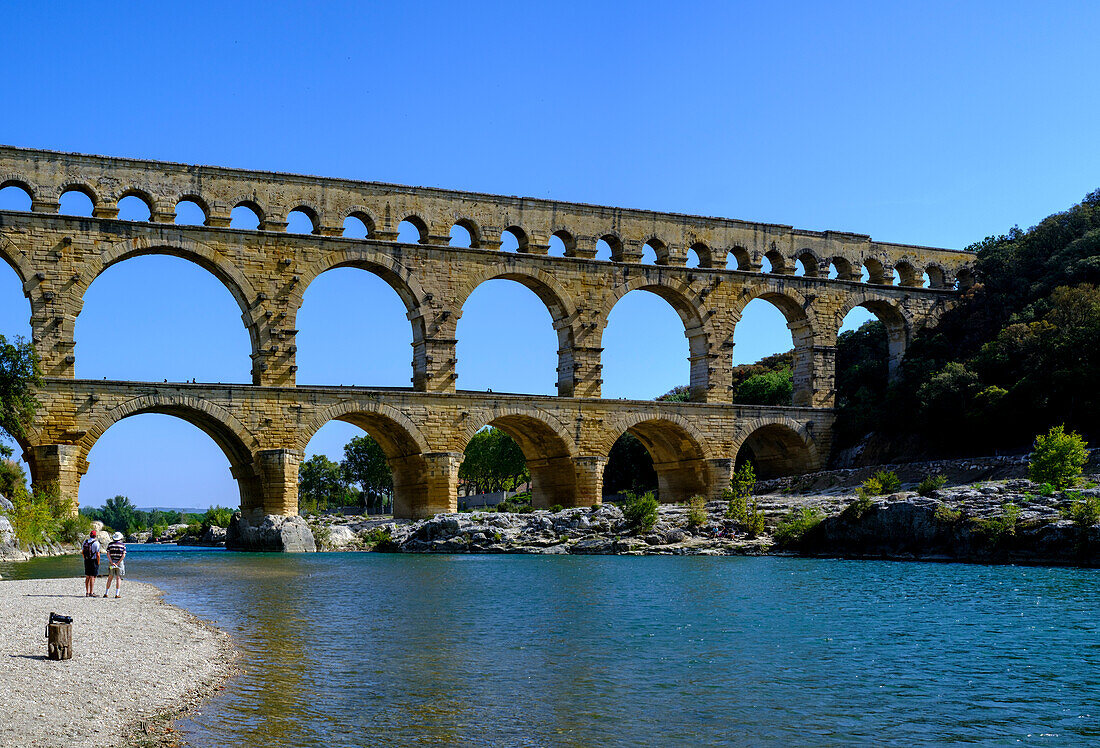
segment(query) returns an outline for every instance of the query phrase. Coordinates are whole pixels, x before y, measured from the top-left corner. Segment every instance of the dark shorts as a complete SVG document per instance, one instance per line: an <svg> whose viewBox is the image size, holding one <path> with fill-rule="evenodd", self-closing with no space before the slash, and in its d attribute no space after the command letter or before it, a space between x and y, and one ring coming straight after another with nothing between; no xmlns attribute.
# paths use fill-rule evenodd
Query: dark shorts
<svg viewBox="0 0 1100 748"><path fill-rule="evenodd" d="M85 576L98 576L99 570L99 562L94 559L84 559L84 570Z"/></svg>

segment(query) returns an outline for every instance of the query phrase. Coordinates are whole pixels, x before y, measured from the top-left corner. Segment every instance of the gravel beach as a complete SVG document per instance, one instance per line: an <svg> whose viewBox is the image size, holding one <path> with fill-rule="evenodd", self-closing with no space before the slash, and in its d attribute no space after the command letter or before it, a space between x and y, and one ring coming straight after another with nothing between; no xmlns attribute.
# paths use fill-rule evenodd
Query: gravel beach
<svg viewBox="0 0 1100 748"><path fill-rule="evenodd" d="M4 717L0 722L0 747L53 747L88 743L100 746L170 745L174 742L168 721L220 687L233 672L235 654L228 636L190 614L163 602L156 586L125 581L122 598L85 598L82 578L0 582L0 676ZM45 626L51 611L73 617L73 658L66 661L49 661L46 656ZM99 579L96 587L102 595L103 580Z"/></svg>

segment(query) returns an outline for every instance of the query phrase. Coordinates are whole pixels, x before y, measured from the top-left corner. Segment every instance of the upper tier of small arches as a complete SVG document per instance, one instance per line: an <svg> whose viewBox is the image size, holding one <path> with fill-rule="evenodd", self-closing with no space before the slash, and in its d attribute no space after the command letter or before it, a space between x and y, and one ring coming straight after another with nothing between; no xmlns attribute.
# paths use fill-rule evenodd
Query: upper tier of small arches
<svg viewBox="0 0 1100 748"><path fill-rule="evenodd" d="M624 263L721 268L916 287L950 288L970 285L971 253L873 242L867 236L835 232L806 232L783 226L505 197L281 175L147 162L134 162L0 147L0 187L22 190L31 211L46 213L65 212L104 218L319 235L572 257Z"/></svg>

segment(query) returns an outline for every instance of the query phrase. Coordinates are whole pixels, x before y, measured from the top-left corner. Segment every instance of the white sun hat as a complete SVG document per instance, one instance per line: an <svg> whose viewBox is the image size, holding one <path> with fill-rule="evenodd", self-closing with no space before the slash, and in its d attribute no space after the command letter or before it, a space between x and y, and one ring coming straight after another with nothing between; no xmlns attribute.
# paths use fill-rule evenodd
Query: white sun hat
<svg viewBox="0 0 1100 748"><path fill-rule="evenodd" d="M123 534L117 531L113 534L112 539L115 541L119 541L123 539Z"/></svg>

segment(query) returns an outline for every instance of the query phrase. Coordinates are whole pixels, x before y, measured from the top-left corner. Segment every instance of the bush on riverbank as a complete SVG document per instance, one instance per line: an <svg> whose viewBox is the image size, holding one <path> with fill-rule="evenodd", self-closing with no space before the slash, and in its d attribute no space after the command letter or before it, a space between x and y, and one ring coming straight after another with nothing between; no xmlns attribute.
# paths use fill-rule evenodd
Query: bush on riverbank
<svg viewBox="0 0 1100 748"><path fill-rule="evenodd" d="M1075 484L1082 474L1082 470L1088 458L1087 444L1078 433L1072 432L1066 433L1064 425L1059 425L1051 428L1047 434L1041 434L1036 437L1035 444L1028 467L1028 473L1031 480L1037 483L1048 483L1057 489L1067 488Z"/></svg>
<svg viewBox="0 0 1100 748"><path fill-rule="evenodd" d="M658 518L658 502L653 492L650 491L640 495L629 493L622 505L622 511L625 519L630 527L640 532L647 532L653 528Z"/></svg>
<svg viewBox="0 0 1100 748"><path fill-rule="evenodd" d="M774 535L775 541L781 546L789 546L797 544L808 532L822 522L824 515L818 508L805 507L791 512L778 524Z"/></svg>

